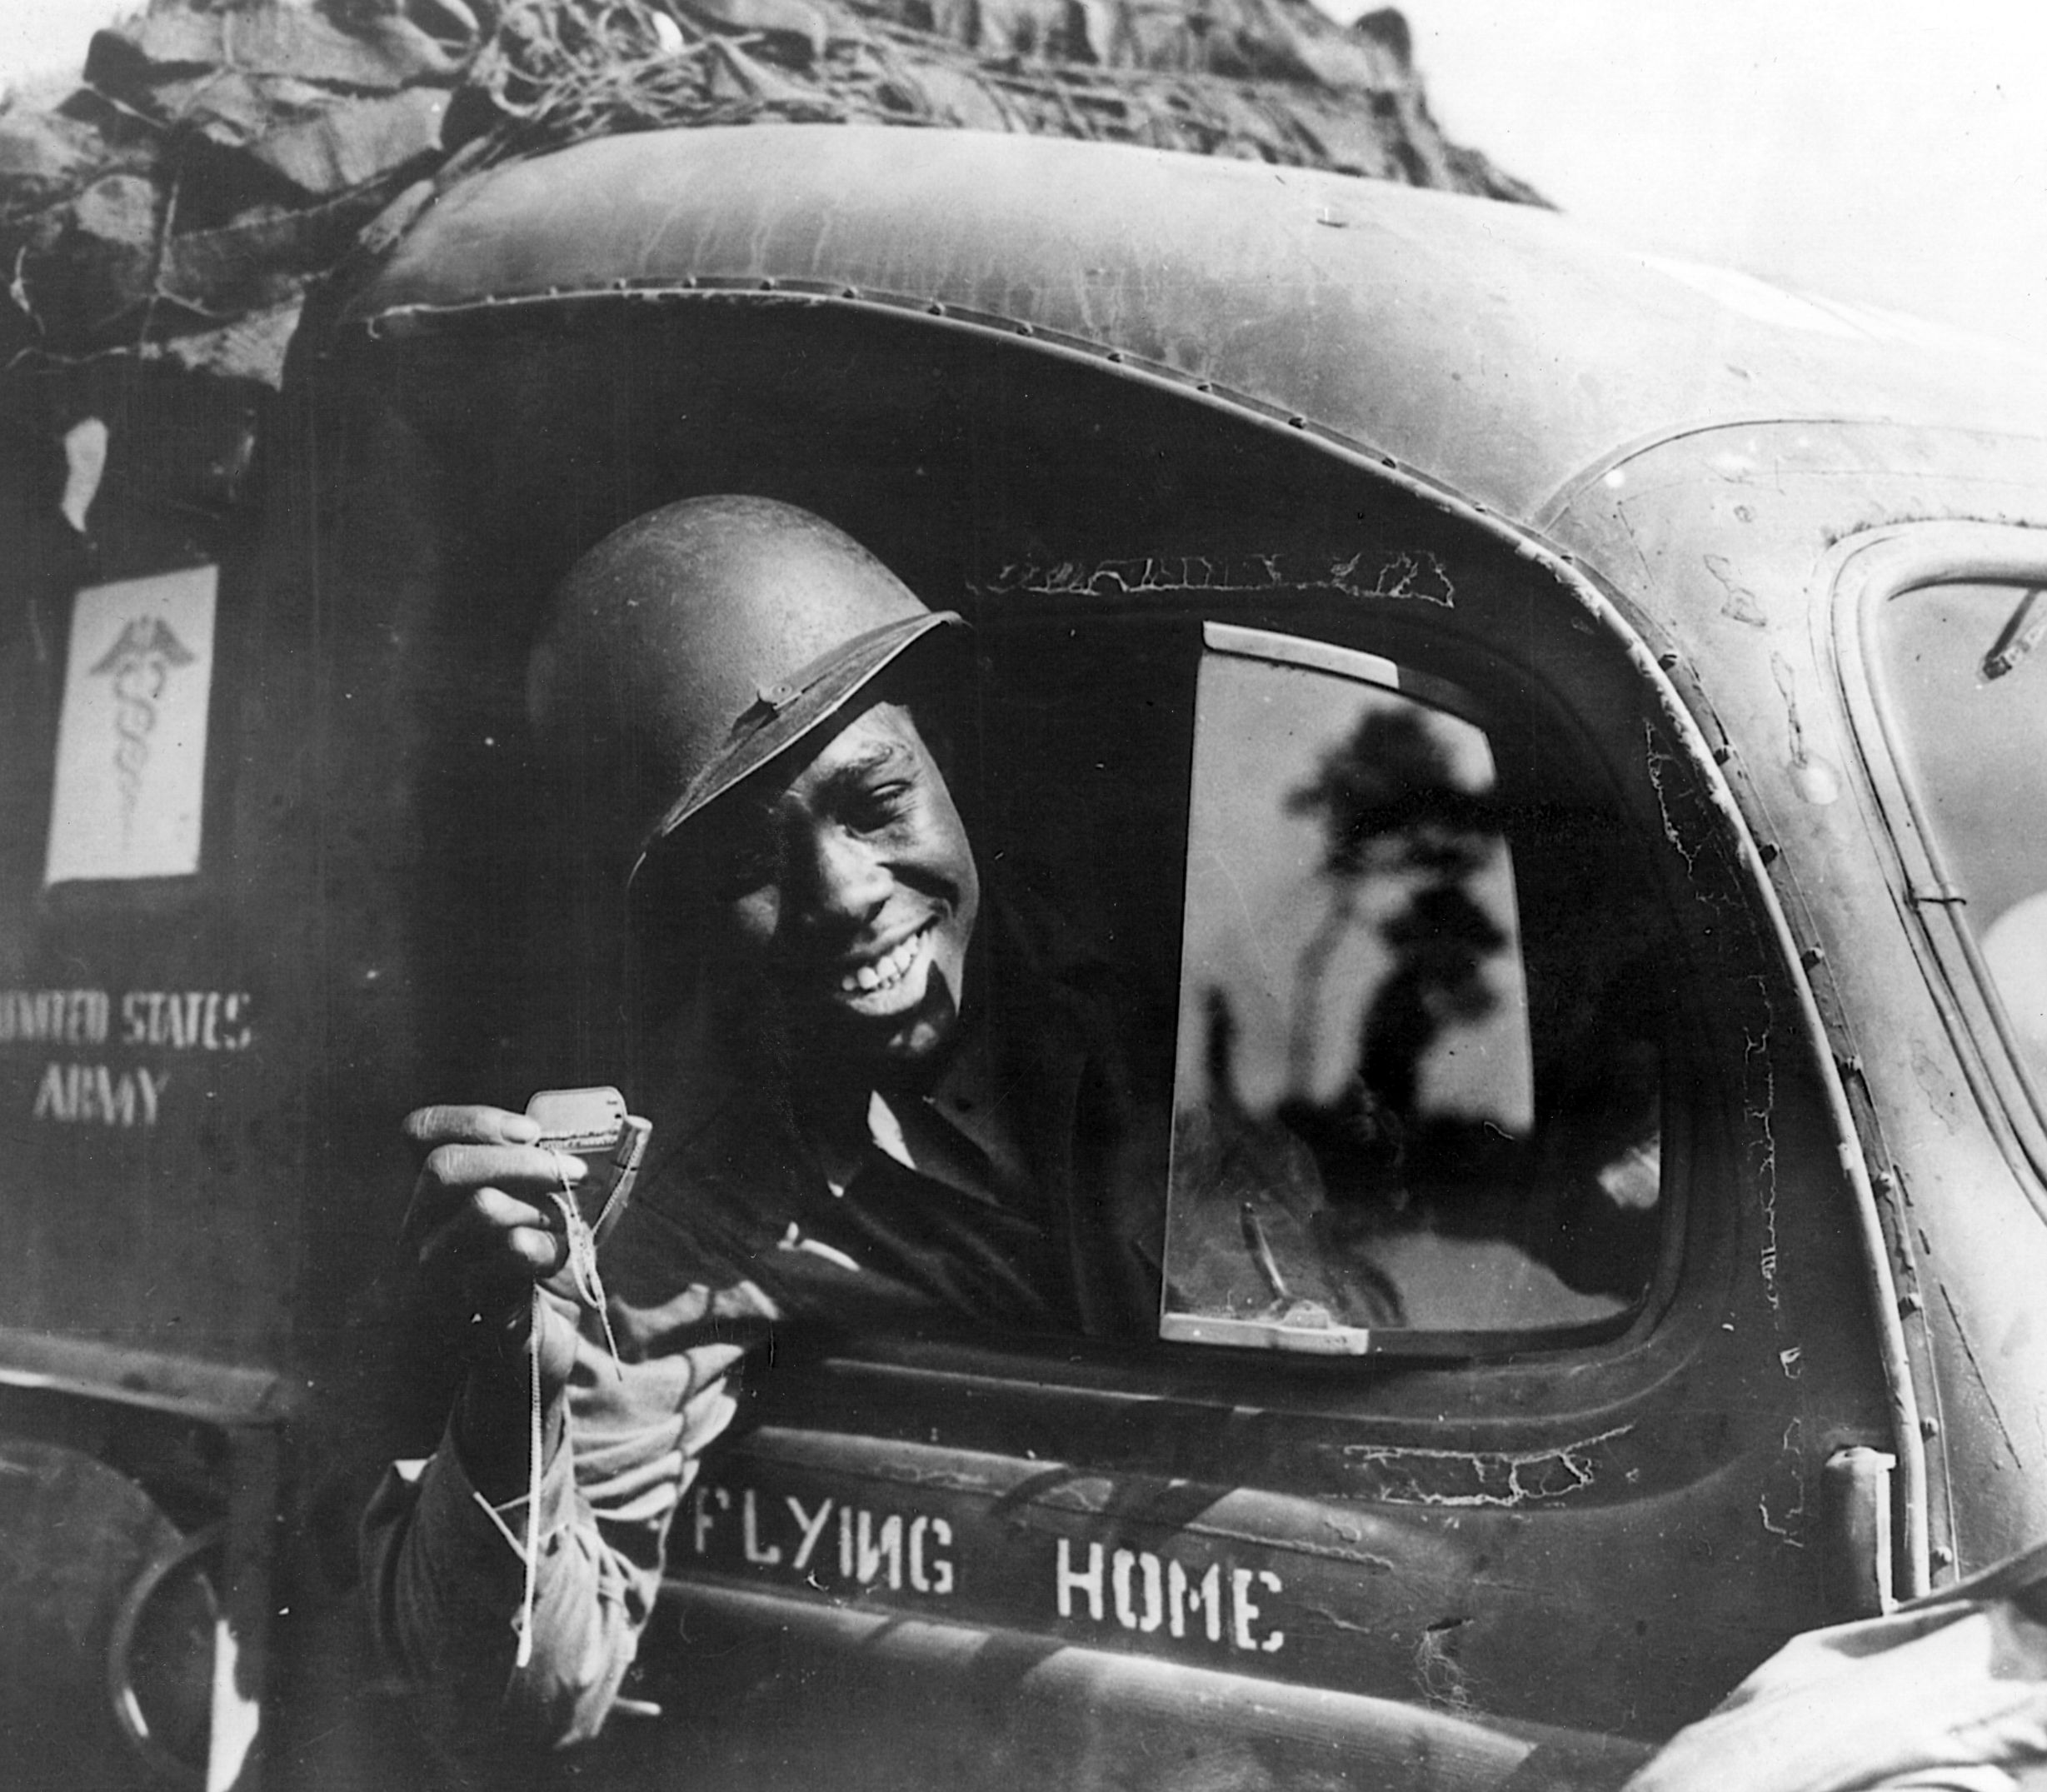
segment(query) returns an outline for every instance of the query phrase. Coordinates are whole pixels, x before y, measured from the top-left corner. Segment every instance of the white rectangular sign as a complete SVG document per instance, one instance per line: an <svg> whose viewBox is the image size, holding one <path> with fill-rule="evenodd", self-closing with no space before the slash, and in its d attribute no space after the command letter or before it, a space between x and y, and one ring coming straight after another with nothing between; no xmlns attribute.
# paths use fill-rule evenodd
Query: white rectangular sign
<svg viewBox="0 0 2047 1792"><path fill-rule="evenodd" d="M207 716L212 673L217 568L208 566L82 590L75 601L57 747L45 882L190 875L199 865Z"/></svg>

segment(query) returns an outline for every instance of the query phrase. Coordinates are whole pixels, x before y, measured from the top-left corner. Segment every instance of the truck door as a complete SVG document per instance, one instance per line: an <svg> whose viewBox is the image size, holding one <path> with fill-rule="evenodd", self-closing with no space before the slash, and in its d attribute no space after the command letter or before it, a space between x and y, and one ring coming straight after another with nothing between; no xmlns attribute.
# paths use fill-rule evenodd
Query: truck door
<svg viewBox="0 0 2047 1792"><path fill-rule="evenodd" d="M432 537L397 570L438 611L411 637L460 667L460 708L425 711L469 769L443 781L487 810L432 876L529 939L520 987L448 987L439 1058L524 1086L631 1078L601 951L616 950L616 899L520 879L522 641L575 554L626 516L689 492L755 491L816 509L976 626L956 783L986 874L1068 941L1048 957L1121 1055L1112 1241L1149 1251L1165 1296L1135 1327L1021 1335L921 1323L823 1340L788 1335L749 1364L745 1418L708 1460L670 1539L670 1585L603 1759L624 1785L701 1768L726 1784L955 1783L971 1772L1045 1785L1494 1785L1541 1749L1597 1780L1710 1706L1789 1634L1838 1615L1828 1463L1890 1436L1849 1192L1800 1009L1727 819L1621 626L1487 524L1221 401L923 320L720 293L715 303L414 318L342 364ZM388 502L372 479L348 500L365 528Z"/></svg>

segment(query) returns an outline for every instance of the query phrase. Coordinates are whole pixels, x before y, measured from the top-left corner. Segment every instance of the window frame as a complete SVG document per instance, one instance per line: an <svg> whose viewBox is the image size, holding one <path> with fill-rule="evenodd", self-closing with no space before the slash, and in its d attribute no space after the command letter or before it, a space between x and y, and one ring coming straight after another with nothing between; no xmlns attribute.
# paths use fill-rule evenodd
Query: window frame
<svg viewBox="0 0 2047 1792"><path fill-rule="evenodd" d="M1924 523L1874 533L1849 550L1835 576L1827 627L1830 631L1844 705L1890 852L1886 866L1930 992L1946 1023L1975 1096L2037 1208L2047 1217L2047 1090L2029 1074L1971 926L1958 913L1966 893L1950 876L1897 751L1895 731L1875 676L1876 619L1885 605L1916 589L1945 584L2047 585L2047 537L2020 527L1972 523Z"/></svg>
<svg viewBox="0 0 2047 1792"><path fill-rule="evenodd" d="M1675 1178L1660 1168L1657 1235L1650 1277L1617 1312L1556 1323L1465 1328L1421 1322L1398 1326L1332 1322L1324 1328L1287 1324L1285 1320L1173 1309L1164 1289L1157 1335L1166 1343L1325 1356L1439 1354L1445 1340L1461 1353L1484 1354L1559 1347L1574 1341L1594 1342L1626 1331L1651 1294L1669 1235L1683 1223L1673 1208ZM1231 659L1311 673L1391 694L1425 710L1441 713L1480 733L1492 759L1498 723L1490 705L1454 680L1422 671L1376 651L1340 644L1324 637L1203 617L1197 677L1213 660ZM1508 852L1516 932L1514 971L1526 1003L1527 975L1520 931L1525 913L1520 895L1520 849L1503 834L1499 843ZM1659 1145L1674 1129L1675 1093L1661 1066L1656 1098ZM1166 1262L1173 1260L1174 1186L1169 1176L1163 1249ZM1174 1163L1179 1159L1179 1068L1177 1051L1173 1095ZM1526 1033L1521 1044L1530 1076L1535 1069L1536 1040ZM1196 708L1192 742L1198 769L1202 749L1200 710ZM1187 1001L1183 919L1181 1012L1184 1021ZM1191 806L1186 823L1191 838L1195 816Z"/></svg>
<svg viewBox="0 0 2047 1792"><path fill-rule="evenodd" d="M1360 609L1306 588L1251 601L1117 601L1009 603L974 619L981 632L1101 626L1106 636L1135 621L1191 626L1219 619L1391 659L1414 676L1444 682L1453 661L1482 709L1509 689L1523 715L1539 715L1609 810L1657 854L1648 878L1664 903L1686 963L1685 1009L1663 1079L1664 1202L1668 1214L1644 1296L1615 1320L1537 1335L1460 1332L1386 1333L1369 1355L1318 1355L1151 1339L1098 1340L1068 1335L983 1336L949 1323L830 1340L821 1355L836 1375L865 1368L921 1384L934 1375L991 1387L1027 1385L1079 1396L1203 1406L1257 1396L1352 1423L1369 1413L1402 1425L1381 1395L1397 1382L1439 1415L1445 1399L1460 1387L1476 1422L1539 1429L1622 1394L1605 1390L1608 1377L1640 1393L1695 1351L1720 1320L1737 1268L1734 1194L1745 1177L1740 1140L1741 1033L1700 998L1706 977L1693 941L1714 930L1676 917L1703 875L1674 843L1661 791L1622 761L1621 736L1645 727L1670 767L1690 765L1649 681L1590 631L1573 631L1573 651L1598 654L1605 691L1633 694L1626 717L1587 720L1598 706L1572 698L1539 656L1507 651L1494 627L1435 628L1432 618ZM1715 896L1754 911L1756 902L1731 841L1725 841ZM1695 838L1686 844L1692 855L1722 840L1706 778L1694 769ZM1754 913L1753 951L1768 953L1767 916ZM1474 1373L1493 1391L1470 1400ZM1702 1188L1730 1198L1700 1200ZM1715 958L1736 949L1722 941Z"/></svg>

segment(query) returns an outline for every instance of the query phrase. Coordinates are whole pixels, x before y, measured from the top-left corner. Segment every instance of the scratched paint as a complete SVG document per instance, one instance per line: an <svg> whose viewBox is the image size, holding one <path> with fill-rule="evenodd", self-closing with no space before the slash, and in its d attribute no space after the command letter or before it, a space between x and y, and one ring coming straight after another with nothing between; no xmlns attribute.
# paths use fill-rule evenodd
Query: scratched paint
<svg viewBox="0 0 2047 1792"><path fill-rule="evenodd" d="M1654 726L1645 718L1643 726L1645 750L1645 771L1657 801L1660 821L1666 841L1685 863L1688 873L1695 871L1698 847L1688 846L1672 815L1664 778L1675 757L1660 745Z"/></svg>
<svg viewBox="0 0 2047 1792"><path fill-rule="evenodd" d="M1730 562L1723 556L1710 553L1703 557L1707 570L1721 587L1725 595L1720 613L1733 621L1757 629L1767 628L1768 620L1755 593L1739 582L1735 575Z"/></svg>
<svg viewBox="0 0 2047 1792"><path fill-rule="evenodd" d="M1779 1450L1794 1493L1790 1502L1773 1511L1768 1489L1759 1494L1756 1505L1764 1530L1791 1549L1804 1549L1803 1527L1807 1509L1807 1486L1802 1421L1795 1415L1785 1425Z"/></svg>
<svg viewBox="0 0 2047 1792"><path fill-rule="evenodd" d="M1777 1151L1773 1119L1775 1102L1775 1068L1768 1028L1760 1035L1747 1034L1745 1050L1745 1079L1753 1089L1760 1066L1760 1099L1751 1096L1746 1104L1748 1116L1755 1132L1751 1146L1755 1153L1755 1176L1762 1229L1758 1264L1766 1300L1775 1317L1781 1318L1781 1298L1778 1284L1779 1240L1777 1205Z"/></svg>
<svg viewBox="0 0 2047 1792"><path fill-rule="evenodd" d="M1516 1452L1476 1452L1363 1445L1346 1446L1346 1464L1375 1483L1374 1493L1386 1499L1435 1506L1513 1508L1565 1499L1592 1487L1600 1471L1601 1448L1635 1429L1630 1424L1582 1440L1541 1450Z"/></svg>
<svg viewBox="0 0 2047 1792"><path fill-rule="evenodd" d="M1773 1041L1775 1017L1768 983L1760 975L1754 979L1765 1019L1762 1030L1745 1032L1744 1052L1745 1111L1750 1130L1750 1141L1762 1232L1757 1265L1765 1295L1774 1317L1781 1324L1781 1298L1778 1283L1777 1148L1773 1124L1776 1099ZM1653 725L1644 720L1645 768L1657 802L1660 822L1667 841L1684 862L1695 892L1705 901L1714 901L1713 892L1695 877L1700 846L1689 844L1673 811L1668 774L1675 757L1660 745Z"/></svg>
<svg viewBox="0 0 2047 1792"><path fill-rule="evenodd" d="M1470 1620L1458 1616L1433 1622L1423 1630L1414 1655L1414 1680L1426 1703L1435 1708L1461 1714L1470 1711L1475 1702L1469 1676L1457 1656L1460 1632Z"/></svg>
<svg viewBox="0 0 2047 1792"><path fill-rule="evenodd" d="M1051 563L1016 562L971 587L978 595L1108 597L1122 596L1206 594L1219 597L1259 596L1301 591L1331 591L1349 597L1413 601L1454 608L1455 590L1444 563L1431 552L1413 549L1373 557L1366 555L1306 561L1279 552L1225 557L1173 556Z"/></svg>
<svg viewBox="0 0 2047 1792"><path fill-rule="evenodd" d="M1788 768L1792 785L1802 799L1817 807L1830 805L1840 795L1840 778L1831 762L1812 751L1800 714L1795 670L1783 655L1773 652L1770 663L1773 678L1785 705L1790 749Z"/></svg>

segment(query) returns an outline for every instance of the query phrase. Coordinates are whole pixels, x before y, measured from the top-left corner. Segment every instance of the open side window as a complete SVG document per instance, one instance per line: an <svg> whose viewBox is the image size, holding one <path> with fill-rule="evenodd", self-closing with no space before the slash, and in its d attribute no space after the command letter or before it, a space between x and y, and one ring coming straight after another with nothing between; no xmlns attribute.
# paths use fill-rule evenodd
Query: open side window
<svg viewBox="0 0 2047 1792"><path fill-rule="evenodd" d="M1499 1356L1616 1338L1675 1283L1678 1197L1694 1180L1676 1161L1703 1097L1674 1016L1690 986L1670 946L1687 914L1640 771L1632 678L1512 557L1335 460L1133 384L1101 382L1020 349L826 311L784 317L706 310L658 326L630 359L592 332L550 337L494 402L525 416L541 369L578 401L551 412L568 437L547 463L612 469L574 513L533 487L531 452L478 459L477 444L516 438L417 407L462 531L444 550L465 603L536 616L573 548L640 504L681 490L771 491L845 526L931 602L961 608L976 626L949 716L947 773L986 886L979 939L991 967L987 1050L1021 1058L1006 1138L1047 1197L1053 1319L999 1318L990 1302L913 1302L861 1318L862 1337L885 1355L902 1338L1161 1340L1174 1375L1236 1373L1234 1345ZM532 976L510 1019L471 1028L477 1041L551 1041L586 1081L618 1081L628 1041L553 941L607 938L615 905L582 889L537 896ZM1352 862L1326 848L1355 792L1293 803L1361 729L1450 768L1420 791L1442 815L1386 819ZM489 720L463 727L464 801L506 801ZM403 356L430 392L466 369L457 335L426 333ZM842 367L829 403L791 370ZM1048 1074L1056 1041L1078 1088ZM1031 1101L1056 1088L1066 1105L1041 1116ZM1288 869L1247 908L1253 879Z"/></svg>
<svg viewBox="0 0 2047 1792"><path fill-rule="evenodd" d="M1197 681L1161 1327L1165 1339L1334 1354L1463 1337L1484 1348L1615 1330L1647 1294L1661 1230L1662 1061L1644 995L1652 975L1615 879L1611 838L1533 770L1542 756L1503 751L1485 703L1471 691L1369 652L1211 621Z"/></svg>

